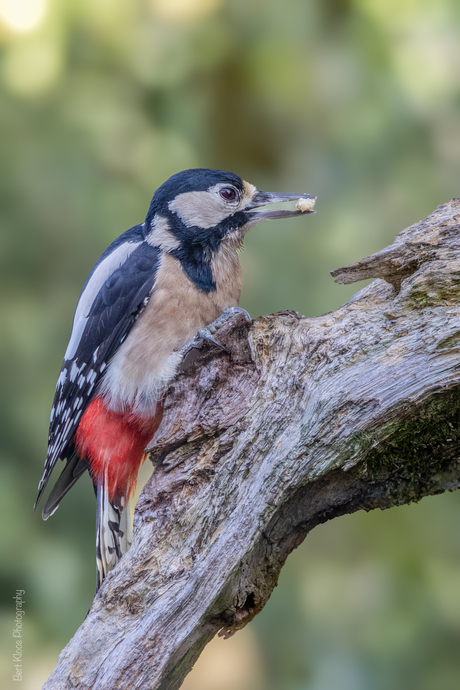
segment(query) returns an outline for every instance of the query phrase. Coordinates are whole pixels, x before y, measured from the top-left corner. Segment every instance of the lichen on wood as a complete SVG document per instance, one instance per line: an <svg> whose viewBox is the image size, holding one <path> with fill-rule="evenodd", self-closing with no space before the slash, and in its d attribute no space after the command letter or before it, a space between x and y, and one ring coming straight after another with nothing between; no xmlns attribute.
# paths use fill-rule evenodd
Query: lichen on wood
<svg viewBox="0 0 460 690"><path fill-rule="evenodd" d="M460 348L460 199L438 207L429 217L400 232L392 245L354 264L332 272L339 283L376 279L336 311L317 318L305 318L287 310L248 322L238 315L218 333L227 353L210 345L174 382L167 396L164 419L148 450L155 470L136 505L134 545L104 582L83 625L60 656L57 668L45 685L46 690L78 688L149 688L173 690L178 688L205 645L217 633L230 636L249 622L266 604L287 556L318 523L361 509L386 508L459 487Z"/></svg>

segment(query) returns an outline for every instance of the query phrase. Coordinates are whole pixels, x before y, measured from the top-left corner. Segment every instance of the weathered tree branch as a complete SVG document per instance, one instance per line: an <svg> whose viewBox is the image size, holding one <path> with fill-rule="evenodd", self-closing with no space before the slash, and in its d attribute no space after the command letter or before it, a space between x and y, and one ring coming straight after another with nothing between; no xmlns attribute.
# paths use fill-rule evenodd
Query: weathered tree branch
<svg viewBox="0 0 460 690"><path fill-rule="evenodd" d="M152 688L164 690L178 688L207 642L219 631L229 636L250 621L267 603L285 559L313 527L332 518L361 509L386 508L460 486L460 410L460 199L439 206L431 216L403 231L389 247L357 263L333 272L338 282L349 283L366 278L378 278L338 310L317 318L302 318L292 312L282 312L247 323L242 316L230 322L218 336L231 354L208 348L174 383L168 395L165 418L150 448L155 470L136 507L134 546L105 581L85 621L61 655L57 667L44 687L48 690L75 688Z"/></svg>

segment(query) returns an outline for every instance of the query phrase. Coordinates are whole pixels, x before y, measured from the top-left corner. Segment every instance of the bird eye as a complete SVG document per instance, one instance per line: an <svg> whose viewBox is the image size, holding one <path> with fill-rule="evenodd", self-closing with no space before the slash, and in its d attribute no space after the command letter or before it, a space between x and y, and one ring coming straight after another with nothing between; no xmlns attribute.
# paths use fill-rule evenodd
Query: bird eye
<svg viewBox="0 0 460 690"><path fill-rule="evenodd" d="M231 187L225 187L221 189L220 190L220 194L222 198L228 201L234 201L237 197L237 193L235 189Z"/></svg>

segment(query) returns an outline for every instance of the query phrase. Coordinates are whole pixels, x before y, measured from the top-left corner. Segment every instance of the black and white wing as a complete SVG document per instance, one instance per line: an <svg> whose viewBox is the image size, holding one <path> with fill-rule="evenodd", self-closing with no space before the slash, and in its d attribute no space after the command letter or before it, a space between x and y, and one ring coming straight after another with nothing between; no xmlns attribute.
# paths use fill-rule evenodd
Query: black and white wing
<svg viewBox="0 0 460 690"><path fill-rule="evenodd" d="M71 336L57 384L50 421L48 453L43 475L38 488L37 504L58 459L72 459L76 465L73 437L81 417L90 401L108 363L126 337L146 305L153 289L162 251L144 240L140 225L125 233L112 244L100 258L87 280L77 304ZM79 466L71 468L77 479L85 468L81 460Z"/></svg>

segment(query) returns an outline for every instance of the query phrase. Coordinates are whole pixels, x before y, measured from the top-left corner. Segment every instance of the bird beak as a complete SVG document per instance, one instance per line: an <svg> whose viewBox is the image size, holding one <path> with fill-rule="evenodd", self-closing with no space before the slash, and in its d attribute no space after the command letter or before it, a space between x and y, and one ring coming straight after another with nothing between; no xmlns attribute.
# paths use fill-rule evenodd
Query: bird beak
<svg viewBox="0 0 460 690"><path fill-rule="evenodd" d="M298 202L303 199L309 199L313 200L312 207L314 206L314 201L317 197L309 194L282 194L257 191L251 202L245 209L253 224L263 221L275 219L299 216L308 213L316 213L312 208L304 210L297 209L293 210L269 210L265 209L259 210L260 207L270 204L293 201Z"/></svg>

